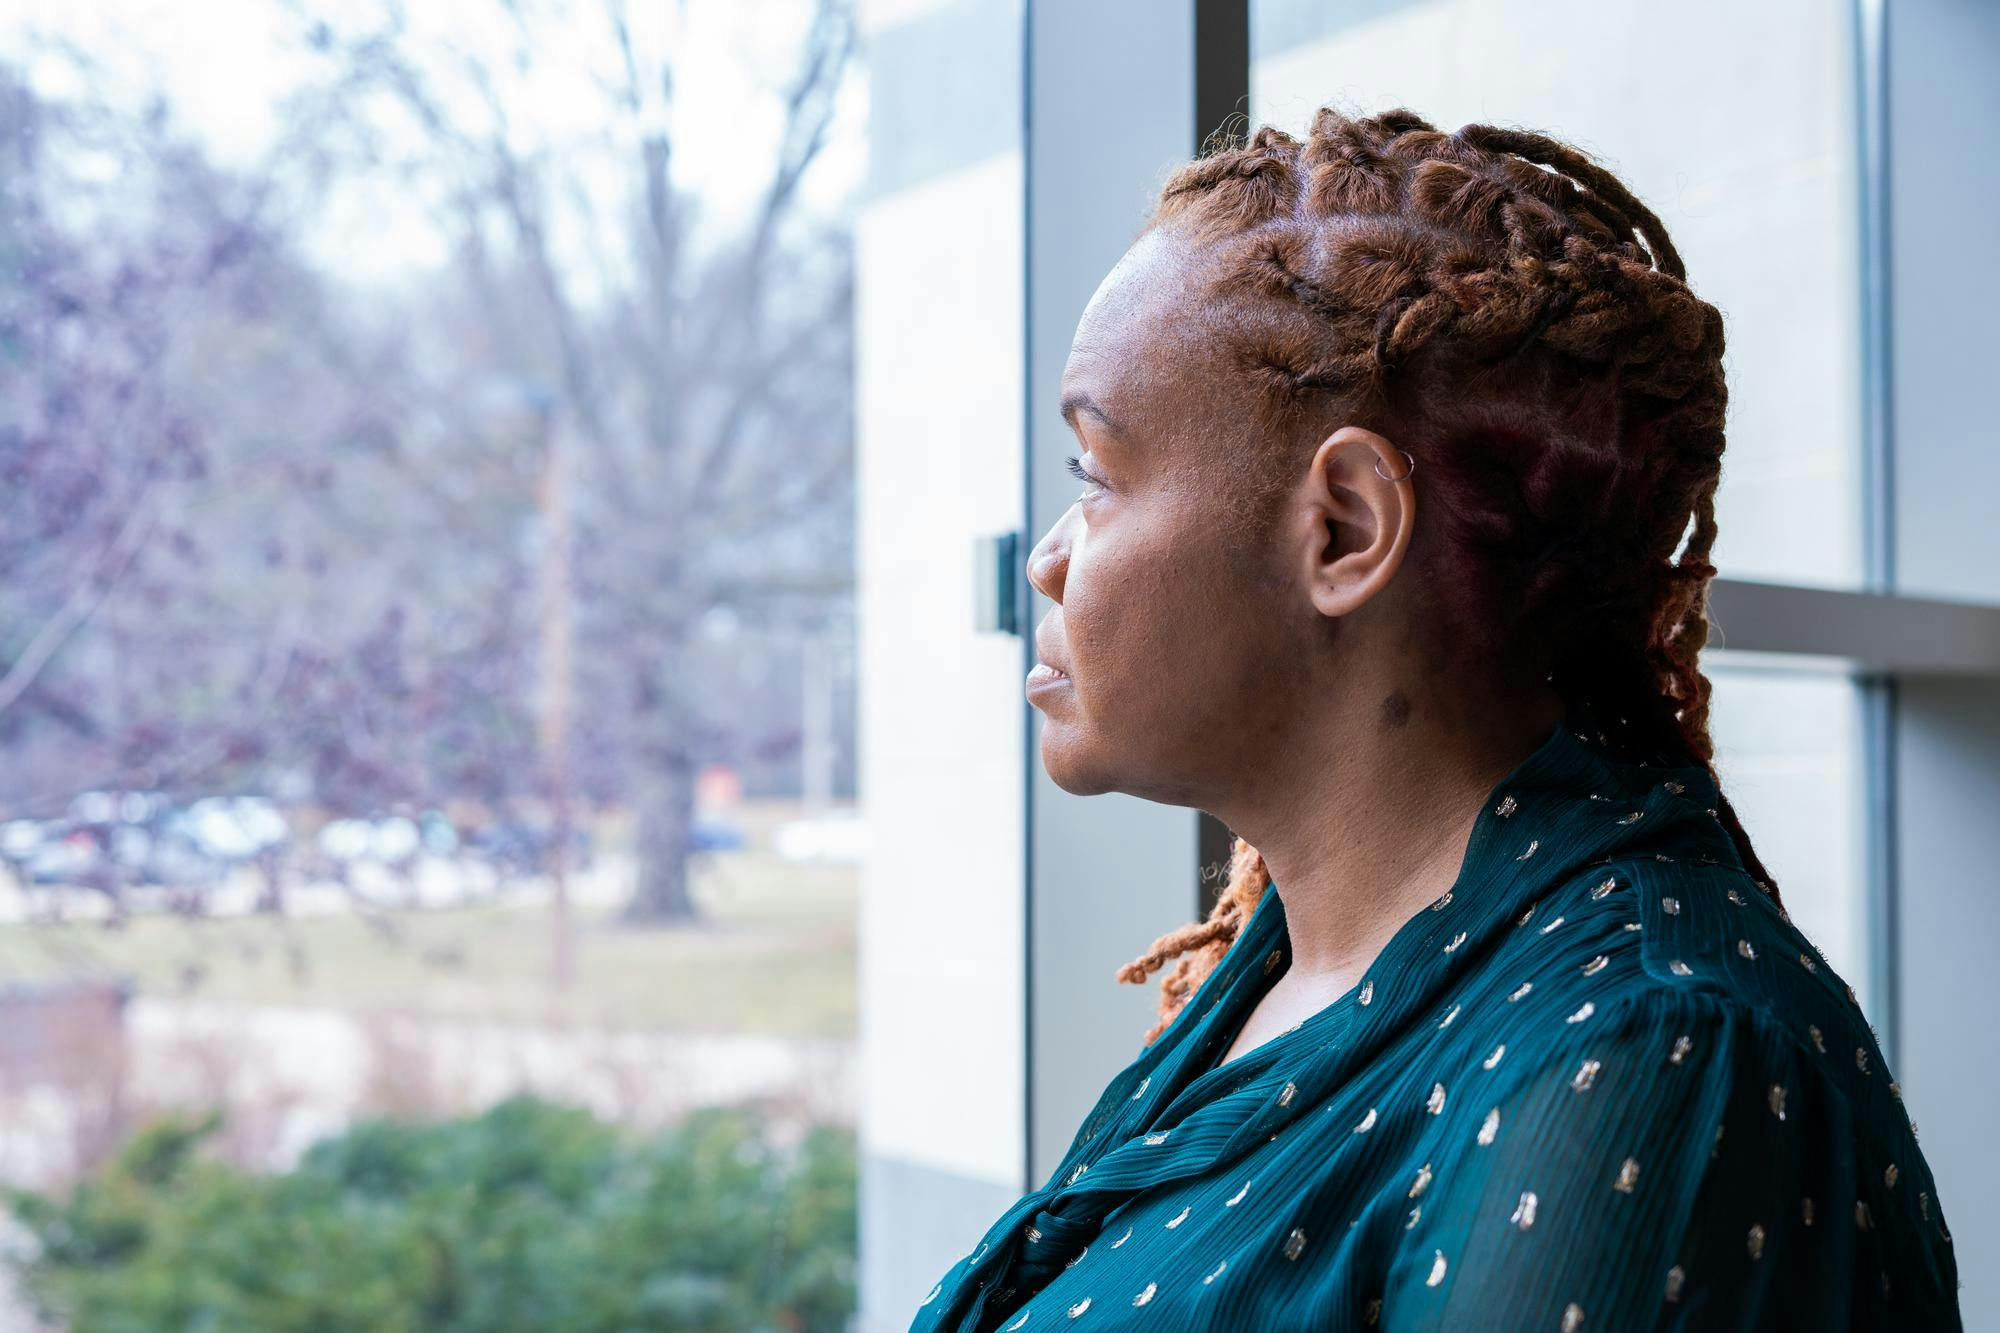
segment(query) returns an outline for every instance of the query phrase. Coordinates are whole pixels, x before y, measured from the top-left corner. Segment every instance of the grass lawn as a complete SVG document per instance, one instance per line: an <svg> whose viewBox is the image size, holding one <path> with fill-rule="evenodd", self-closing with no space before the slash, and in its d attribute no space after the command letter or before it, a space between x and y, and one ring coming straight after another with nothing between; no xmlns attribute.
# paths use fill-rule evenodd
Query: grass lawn
<svg viewBox="0 0 2000 1333"><path fill-rule="evenodd" d="M553 986L553 932L547 906L508 902L393 912L382 930L358 915L200 919L175 916L143 916L114 931L96 923L0 925L0 982L28 982L116 973L132 977L141 994L251 1004L292 1004L445 1017L709 1033L850 1037L856 1032L855 913L859 868L851 863L793 863L768 852L770 828L795 811L780 803L759 803L746 813L749 848L695 858L692 890L703 920L687 926L634 928L615 921L615 909L600 899L575 906L575 983L565 992ZM601 874L630 876L629 842L613 828L598 844Z"/></svg>

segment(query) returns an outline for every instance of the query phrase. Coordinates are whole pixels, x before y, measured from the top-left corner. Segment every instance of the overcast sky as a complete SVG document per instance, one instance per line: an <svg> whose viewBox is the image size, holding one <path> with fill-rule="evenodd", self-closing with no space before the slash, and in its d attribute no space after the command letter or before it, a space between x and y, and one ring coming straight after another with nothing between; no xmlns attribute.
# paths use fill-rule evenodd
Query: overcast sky
<svg viewBox="0 0 2000 1333"><path fill-rule="evenodd" d="M12 0L0 9L0 60L26 66L36 90L58 98L77 87L62 59L30 57L33 33L59 34L109 66L136 103L152 87L164 89L177 117L225 163L251 164L270 143L276 127L274 106L313 67L291 32L294 21L281 5L263 0ZM670 0L631 0L632 22L640 51L679 50L673 140L678 182L699 194L709 228L726 228L751 202L768 169L782 112L776 93L795 68L798 39L810 10L807 0L689 0L684 9ZM432 266L445 255L444 243L421 200L386 189L346 191L307 239L316 256L353 281L390 283L411 268ZM592 131L603 102L584 72L611 59L600 0L574 0L574 17L538 39L532 76L508 82L504 97L522 135L547 144ZM413 27L465 48L496 53L495 66L508 73L515 36L500 0L421 0L409 6ZM814 208L836 211L859 184L865 165L865 83L850 73L832 143L804 195ZM372 4L308 2L330 15L371 14ZM622 165L600 183L628 187L632 176ZM530 0L529 10L550 12L560 0Z"/></svg>

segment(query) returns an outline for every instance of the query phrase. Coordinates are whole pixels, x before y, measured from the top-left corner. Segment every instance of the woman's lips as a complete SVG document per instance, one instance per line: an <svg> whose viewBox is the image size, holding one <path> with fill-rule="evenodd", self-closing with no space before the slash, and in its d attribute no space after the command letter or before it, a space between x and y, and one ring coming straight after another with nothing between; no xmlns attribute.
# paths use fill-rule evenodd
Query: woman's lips
<svg viewBox="0 0 2000 1333"><path fill-rule="evenodd" d="M1026 691L1030 696L1039 691L1060 687L1069 683L1070 677L1059 670L1045 663L1037 663L1027 674L1025 684Z"/></svg>

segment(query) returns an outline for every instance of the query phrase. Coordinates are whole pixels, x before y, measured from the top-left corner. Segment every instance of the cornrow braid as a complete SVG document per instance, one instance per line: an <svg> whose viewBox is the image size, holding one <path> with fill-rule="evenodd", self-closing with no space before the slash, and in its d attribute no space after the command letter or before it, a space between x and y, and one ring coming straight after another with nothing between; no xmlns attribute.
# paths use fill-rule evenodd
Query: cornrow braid
<svg viewBox="0 0 2000 1333"><path fill-rule="evenodd" d="M1599 724L1601 744L1640 763L1713 765L1709 681L1697 663L1708 636L1708 594L1726 403L1721 312L1688 289L1683 261L1658 217L1603 166L1572 146L1532 131L1472 123L1445 134L1405 107L1357 118L1323 107L1303 141L1267 125L1241 139L1219 134L1163 184L1147 230L1172 222L1225 257L1211 294L1234 305L1228 352L1261 390L1263 489L1289 472L1295 447L1333 420L1381 420L1424 466L1455 568L1441 591L1479 660L1534 670ZM1166 934L1116 975L1137 985L1164 967L1155 1040L1228 950L1271 882L1260 853L1236 838L1228 883L1206 918ZM1752 877L1784 912L1781 897L1726 797L1716 811Z"/></svg>

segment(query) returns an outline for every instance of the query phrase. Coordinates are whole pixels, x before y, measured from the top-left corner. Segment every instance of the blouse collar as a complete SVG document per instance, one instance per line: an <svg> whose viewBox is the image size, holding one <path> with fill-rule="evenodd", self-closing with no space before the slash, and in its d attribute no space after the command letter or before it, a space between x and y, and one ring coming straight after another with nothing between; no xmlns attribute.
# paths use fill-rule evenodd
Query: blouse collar
<svg viewBox="0 0 2000 1333"><path fill-rule="evenodd" d="M1665 765L1613 757L1587 711L1573 704L1534 751L1491 789L1476 817L1458 877L1446 892L1397 930L1353 988L1290 1031L1219 1067L1213 1064L1266 989L1252 973L1277 974L1291 962L1282 894L1274 881L1233 945L1177 1019L1191 1017L1181 1041L1194 1076L1181 1089L1193 1103L1205 1099L1209 1082L1239 1081L1301 1046L1324 1051L1321 1077L1335 1087L1426 1007L1439 1007L1442 995L1502 930L1522 923L1539 898L1591 864L1607 863L1655 841L1675 843L1678 855L1697 854L1740 866L1733 842L1713 816L1719 789L1705 764Z"/></svg>
<svg viewBox="0 0 2000 1333"><path fill-rule="evenodd" d="M1235 1159L1332 1097L1411 1022L1445 1022L1458 978L1489 955L1497 934L1525 923L1540 898L1585 868L1649 849L1740 865L1732 842L1711 813L1719 795L1705 764L1668 766L1613 757L1587 714L1573 706L1532 753L1491 790L1476 819L1459 874L1449 890L1402 926L1373 961L1359 984L1287 1033L1218 1068L1213 1061L1261 996L1262 982L1290 957L1282 898L1274 887L1266 892L1227 953L1157 1040L1111 1082L1047 1184L1018 1200L956 1274L950 1325L977 1328L989 1291L1042 1281L1131 1191L1201 1174Z"/></svg>

